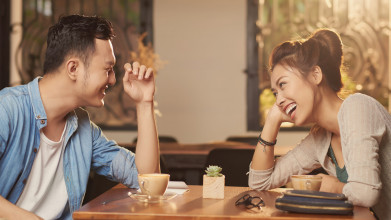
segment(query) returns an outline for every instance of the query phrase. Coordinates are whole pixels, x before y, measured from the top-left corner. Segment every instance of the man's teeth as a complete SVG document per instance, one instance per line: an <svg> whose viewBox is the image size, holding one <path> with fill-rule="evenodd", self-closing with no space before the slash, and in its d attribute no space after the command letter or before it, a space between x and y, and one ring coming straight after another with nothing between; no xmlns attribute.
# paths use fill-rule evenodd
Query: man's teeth
<svg viewBox="0 0 391 220"><path fill-rule="evenodd" d="M295 104L293 104L289 106L286 110L286 114L288 115L295 109L297 105Z"/></svg>

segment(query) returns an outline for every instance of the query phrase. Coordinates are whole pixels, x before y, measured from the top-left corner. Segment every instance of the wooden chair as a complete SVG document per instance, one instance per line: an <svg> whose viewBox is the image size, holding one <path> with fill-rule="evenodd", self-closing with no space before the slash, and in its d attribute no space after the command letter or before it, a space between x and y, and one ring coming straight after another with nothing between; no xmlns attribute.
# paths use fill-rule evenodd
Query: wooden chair
<svg viewBox="0 0 391 220"><path fill-rule="evenodd" d="M247 173L249 170L249 166L253 156L254 150L250 149L231 149L228 148L224 149L214 149L209 152L206 162L205 167L212 165L216 165L222 167L222 172L225 176L225 186L241 186L248 187L248 177Z"/></svg>
<svg viewBox="0 0 391 220"><path fill-rule="evenodd" d="M162 143L178 143L177 139L175 137L171 136L167 136L161 135L162 136L158 136L159 142ZM135 139L134 137L133 143L137 143L137 141L138 137L136 137Z"/></svg>
<svg viewBox="0 0 391 220"><path fill-rule="evenodd" d="M257 141L258 137L256 136L243 136L239 135L237 136L229 136L226 140L226 141L230 141L237 142L245 143L255 146L257 145Z"/></svg>

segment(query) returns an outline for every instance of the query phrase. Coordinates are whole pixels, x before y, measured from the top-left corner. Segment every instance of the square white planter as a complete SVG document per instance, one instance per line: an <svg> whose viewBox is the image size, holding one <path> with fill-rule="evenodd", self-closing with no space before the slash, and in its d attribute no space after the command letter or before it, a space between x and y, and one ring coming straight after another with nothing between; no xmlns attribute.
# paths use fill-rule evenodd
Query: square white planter
<svg viewBox="0 0 391 220"><path fill-rule="evenodd" d="M220 177L210 177L206 175L204 175L203 178L203 198L223 199L224 199L225 175L224 177L224 175Z"/></svg>

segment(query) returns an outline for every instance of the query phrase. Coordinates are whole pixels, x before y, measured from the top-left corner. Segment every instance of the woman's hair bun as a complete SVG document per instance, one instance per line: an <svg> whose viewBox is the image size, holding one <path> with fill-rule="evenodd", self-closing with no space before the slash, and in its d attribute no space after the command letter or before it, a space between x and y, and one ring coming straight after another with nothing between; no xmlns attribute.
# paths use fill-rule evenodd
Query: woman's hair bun
<svg viewBox="0 0 391 220"><path fill-rule="evenodd" d="M287 41L282 43L275 48L270 56L269 63L270 68L272 71L277 64L287 65L295 68L305 75L312 71L314 66L319 66L321 69L325 79L328 85L333 91L338 92L343 86L341 78L341 69L343 57L342 44L340 36L335 32L329 29L317 29L309 38L295 41Z"/></svg>
<svg viewBox="0 0 391 220"><path fill-rule="evenodd" d="M321 50L327 50L332 58L339 64L336 64L340 67L342 63L343 53L342 45L343 47L342 41L340 37L336 32L329 29L319 29L313 33L310 37L309 39L313 39L317 41Z"/></svg>

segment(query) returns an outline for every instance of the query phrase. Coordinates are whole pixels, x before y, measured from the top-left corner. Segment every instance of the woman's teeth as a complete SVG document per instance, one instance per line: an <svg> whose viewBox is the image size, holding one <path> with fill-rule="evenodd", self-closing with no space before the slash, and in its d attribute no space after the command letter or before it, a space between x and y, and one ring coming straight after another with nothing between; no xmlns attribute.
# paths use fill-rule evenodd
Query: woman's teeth
<svg viewBox="0 0 391 220"><path fill-rule="evenodd" d="M290 115L296 107L298 105L294 104L291 104L285 111L287 115Z"/></svg>

